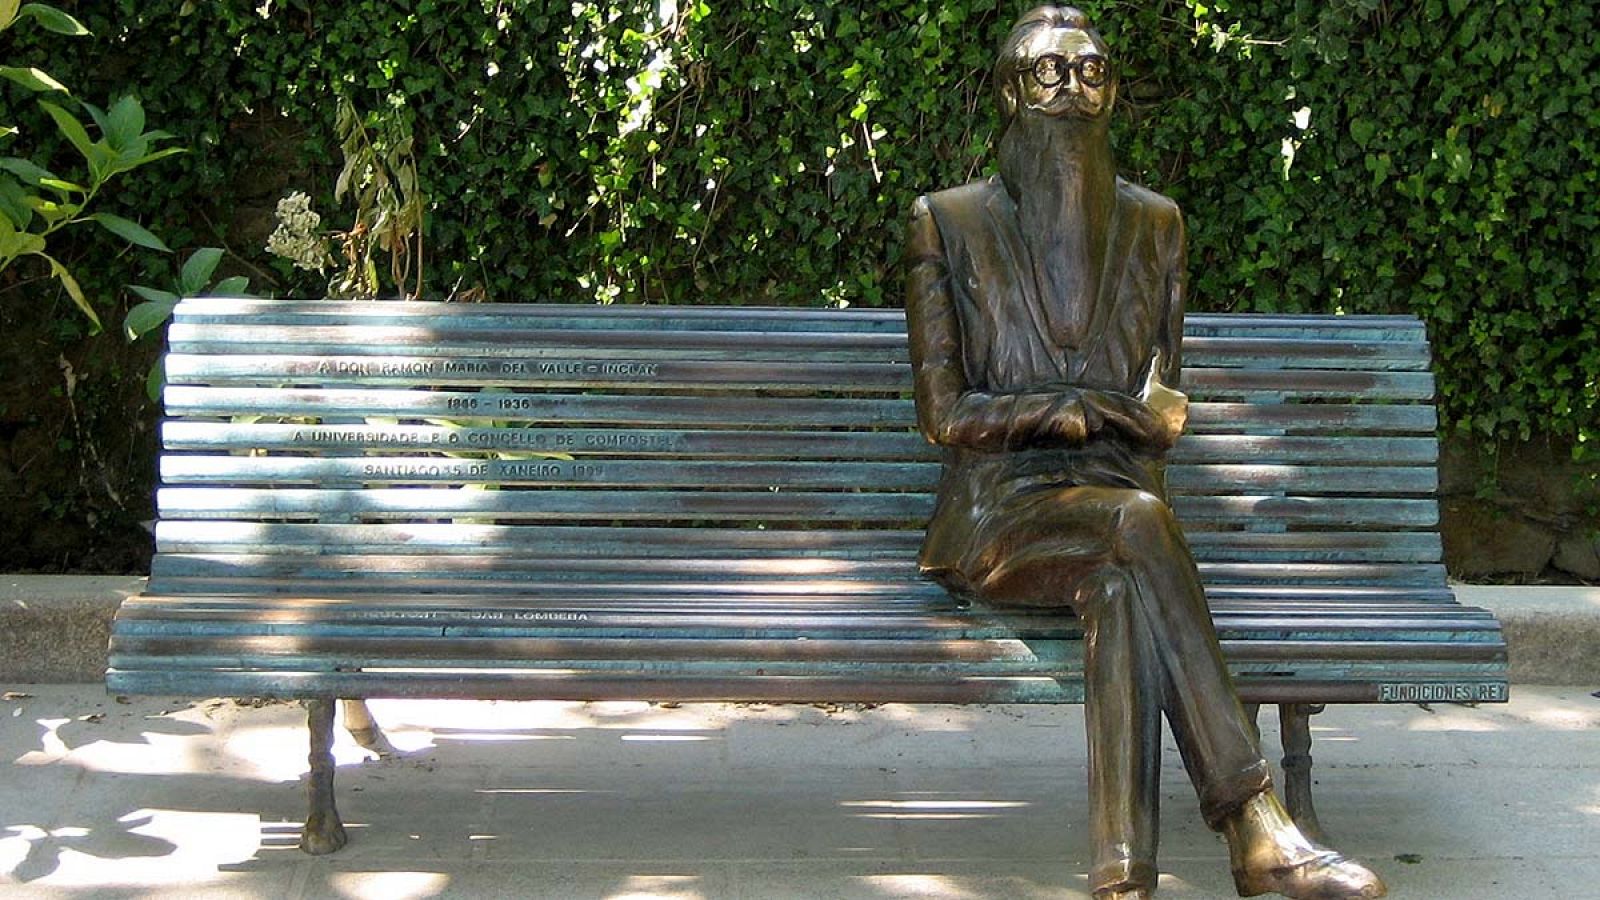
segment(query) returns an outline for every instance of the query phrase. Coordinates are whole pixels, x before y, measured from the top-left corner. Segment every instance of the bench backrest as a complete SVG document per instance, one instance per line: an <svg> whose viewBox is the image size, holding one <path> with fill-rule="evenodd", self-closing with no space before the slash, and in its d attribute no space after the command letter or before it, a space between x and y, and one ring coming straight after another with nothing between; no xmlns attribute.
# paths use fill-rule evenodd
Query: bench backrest
<svg viewBox="0 0 1600 900"><path fill-rule="evenodd" d="M770 589L775 604L803 577L808 605L906 597L905 568L918 546L938 470L937 453L914 431L903 317L899 311L301 302L217 298L184 301L170 327L154 591L169 594L330 590L505 591L566 578L595 590L642 559L690 603L714 606L720 585ZM1214 600L1305 594L1309 601L1360 603L1365 596L1448 602L1437 528L1433 384L1423 326L1407 317L1191 315L1186 323L1184 388L1193 398L1191 429L1174 451L1169 486ZM910 591L926 603L940 591L925 584ZM837 588L831 598L815 594L819 579Z"/></svg>

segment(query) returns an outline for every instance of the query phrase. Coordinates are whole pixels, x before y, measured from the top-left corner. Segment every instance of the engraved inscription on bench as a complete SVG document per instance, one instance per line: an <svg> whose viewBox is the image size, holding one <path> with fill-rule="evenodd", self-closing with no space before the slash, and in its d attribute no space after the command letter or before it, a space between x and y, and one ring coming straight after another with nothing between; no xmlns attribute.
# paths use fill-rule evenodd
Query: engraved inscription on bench
<svg viewBox="0 0 1600 900"><path fill-rule="evenodd" d="M409 426L387 428L331 426L297 428L289 436L289 443L307 445L346 445L438 447L569 452L666 452L682 450L684 439L682 434L668 431L626 431L598 429L448 428Z"/></svg>
<svg viewBox="0 0 1600 900"><path fill-rule="evenodd" d="M415 445L436 444L456 444L461 442L459 434L443 429L398 429L390 430L335 426L322 428L309 428L295 431L291 437L291 442L314 444L399 444Z"/></svg>
<svg viewBox="0 0 1600 900"><path fill-rule="evenodd" d="M582 622L591 619L587 612L544 610L516 610L506 611L484 610L451 611L437 610L371 610L363 612L364 617L372 619L421 620L536 621L563 622Z"/></svg>
<svg viewBox="0 0 1600 900"><path fill-rule="evenodd" d="M573 375L646 378L655 377L658 371L658 364L623 361L548 361L538 363L537 373L543 375Z"/></svg>
<svg viewBox="0 0 1600 900"><path fill-rule="evenodd" d="M316 374L324 375L393 376L432 375L441 372L441 365L438 361L414 360L332 360L319 363L316 368Z"/></svg>
<svg viewBox="0 0 1600 900"><path fill-rule="evenodd" d="M315 374L327 375L374 377L460 375L574 377L644 380L654 378L659 374L659 363L624 360L587 360L489 359L439 360L420 358L342 358L325 360L315 366Z"/></svg>
<svg viewBox="0 0 1600 900"><path fill-rule="evenodd" d="M1379 685L1379 702L1422 703L1451 702L1455 703L1504 702L1508 701L1508 686L1504 683L1485 682L1479 683L1442 682L1438 683L1385 683Z"/></svg>
<svg viewBox="0 0 1600 900"><path fill-rule="evenodd" d="M494 481L594 481L604 476L604 466L592 463L557 461L484 461L392 462L379 459L363 465L360 473L363 478L381 480L455 479L459 480L478 479Z"/></svg>

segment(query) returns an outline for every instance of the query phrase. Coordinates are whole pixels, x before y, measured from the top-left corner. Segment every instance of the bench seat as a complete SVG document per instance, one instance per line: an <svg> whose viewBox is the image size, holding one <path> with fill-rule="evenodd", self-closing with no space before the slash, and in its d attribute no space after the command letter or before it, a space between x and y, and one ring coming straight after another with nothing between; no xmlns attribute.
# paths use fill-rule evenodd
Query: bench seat
<svg viewBox="0 0 1600 900"><path fill-rule="evenodd" d="M114 625L107 685L116 693L287 697L420 697L880 702L1082 702L1081 631L1071 614L997 610L950 595L918 574L914 560L939 470L938 453L915 432L903 316L896 311L304 302L213 298L184 301L171 324L156 558L147 592L124 603ZM1491 614L1456 602L1445 581L1437 525L1433 384L1424 329L1408 317L1191 315L1186 323L1184 388L1196 402L1168 474L1172 500L1199 563L1226 657L1247 703L1505 701L1506 646Z"/></svg>

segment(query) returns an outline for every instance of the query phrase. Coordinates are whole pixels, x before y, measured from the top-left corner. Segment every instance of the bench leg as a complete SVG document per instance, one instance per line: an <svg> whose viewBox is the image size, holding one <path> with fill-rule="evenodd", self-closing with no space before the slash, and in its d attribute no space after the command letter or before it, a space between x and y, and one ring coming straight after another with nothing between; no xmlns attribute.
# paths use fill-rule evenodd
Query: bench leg
<svg viewBox="0 0 1600 900"><path fill-rule="evenodd" d="M302 851L312 855L323 855L335 852L344 846L348 838L336 808L333 789L334 767L332 748L336 700L318 698L305 701L310 735L310 772L307 784L309 810L299 846Z"/></svg>
<svg viewBox="0 0 1600 900"><path fill-rule="evenodd" d="M341 698L343 710L343 725L358 745L377 754L381 758L395 757L397 753L375 721L363 699L355 698Z"/></svg>
<svg viewBox="0 0 1600 900"><path fill-rule="evenodd" d="M1280 729L1284 755L1282 761L1284 776L1284 801L1288 811L1302 832L1314 841L1327 844L1326 834L1319 821L1313 804L1311 771L1313 759L1310 753L1311 741L1309 726L1311 716L1323 711L1323 704L1280 704Z"/></svg>

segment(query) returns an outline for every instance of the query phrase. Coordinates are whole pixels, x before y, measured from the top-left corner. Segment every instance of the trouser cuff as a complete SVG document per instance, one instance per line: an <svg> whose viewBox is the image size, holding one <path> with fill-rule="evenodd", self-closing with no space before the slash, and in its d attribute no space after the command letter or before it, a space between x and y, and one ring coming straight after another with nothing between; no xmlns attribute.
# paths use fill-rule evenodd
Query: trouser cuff
<svg viewBox="0 0 1600 900"><path fill-rule="evenodd" d="M1202 814L1208 826L1215 831L1221 831L1226 820L1252 798L1271 789L1270 767L1265 760L1260 760L1232 775L1211 780L1200 789L1200 801Z"/></svg>
<svg viewBox="0 0 1600 900"><path fill-rule="evenodd" d="M1154 862L1128 859L1120 859L1096 864L1090 875L1090 887L1092 892L1141 888L1154 892L1157 884L1158 871Z"/></svg>

